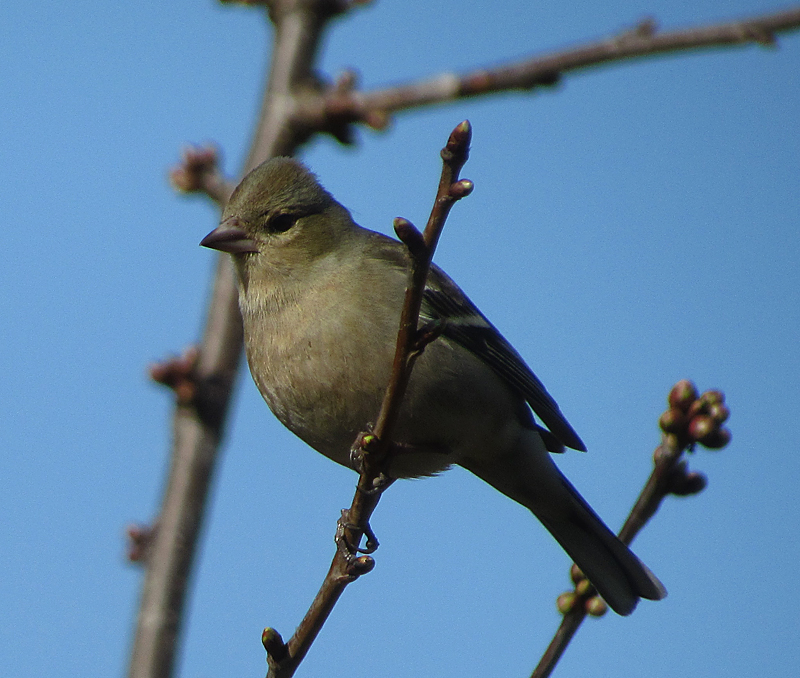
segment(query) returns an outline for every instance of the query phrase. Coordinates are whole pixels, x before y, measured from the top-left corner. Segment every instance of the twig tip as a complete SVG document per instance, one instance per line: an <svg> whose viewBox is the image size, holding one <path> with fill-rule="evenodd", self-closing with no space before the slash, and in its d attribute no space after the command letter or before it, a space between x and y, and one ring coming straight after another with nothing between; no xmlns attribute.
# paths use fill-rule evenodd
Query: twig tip
<svg viewBox="0 0 800 678"><path fill-rule="evenodd" d="M466 179L462 179L450 185L449 196L454 199L457 200L461 199L471 194L474 189L474 183L470 180Z"/></svg>
<svg viewBox="0 0 800 678"><path fill-rule="evenodd" d="M271 627L266 627L262 633L262 643L269 656L276 662L281 662L288 655L288 648L279 632L275 629Z"/></svg>
<svg viewBox="0 0 800 678"><path fill-rule="evenodd" d="M411 253L415 257L424 252L426 248L425 242L422 234L410 221L402 217L396 217L393 223L395 232L400 240L404 243Z"/></svg>
<svg viewBox="0 0 800 678"><path fill-rule="evenodd" d="M455 127L452 134L458 134L465 138L465 140L468 144L471 139L472 129L471 124L467 118Z"/></svg>
<svg viewBox="0 0 800 678"><path fill-rule="evenodd" d="M444 151L454 154L463 153L467 151L471 142L472 132L471 124L468 120L464 120L454 128L449 137Z"/></svg>

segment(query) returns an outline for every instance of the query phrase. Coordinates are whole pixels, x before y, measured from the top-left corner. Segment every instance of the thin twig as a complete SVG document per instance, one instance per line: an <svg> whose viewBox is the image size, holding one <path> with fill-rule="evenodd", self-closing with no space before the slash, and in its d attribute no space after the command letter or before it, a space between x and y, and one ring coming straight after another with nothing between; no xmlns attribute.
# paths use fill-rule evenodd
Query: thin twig
<svg viewBox="0 0 800 678"><path fill-rule="evenodd" d="M688 472L686 462L681 459L685 451L694 448L696 444L715 449L723 447L730 441L730 432L721 427L730 413L724 405L724 396L719 391L707 391L699 397L693 384L687 380L681 380L672 389L669 396L670 409L661 416L659 422L663 432L662 441L653 454L654 468L618 535L623 543L630 545L637 534L657 512L663 501L669 495L686 496L699 493L706 485L705 477L695 472ZM577 584L571 604L548 647L530 678L545 678L549 676L587 615L587 603L596 593L593 587ZM701 429L692 427L701 418L710 422L706 428Z"/></svg>
<svg viewBox="0 0 800 678"><path fill-rule="evenodd" d="M416 349L418 319L430 264L447 216L454 203L472 189L464 189L465 182L458 182L459 172L467 160L472 129L468 121L464 121L453 130L446 145L442 150L443 168L433 208L422 237L407 220L396 220L395 227L398 236L406 244L412 259L411 281L406 293L393 368L393 376L386 394L374 431L379 440L390 440L399 411L399 405L407 386L411 365L420 352Z"/></svg>
<svg viewBox="0 0 800 678"><path fill-rule="evenodd" d="M682 455L684 447L668 447L666 439L657 450L655 456L657 460L653 470L619 534L620 540L629 545L637 533L655 513L663 500L670 492L666 480ZM587 615L585 603L592 595L596 595L593 589L576 598L571 610L564 614L560 624L545 652L531 675L531 678L545 678L549 676Z"/></svg>
<svg viewBox="0 0 800 678"><path fill-rule="evenodd" d="M620 540L629 545L637 533L655 513L663 500L670 493L666 480L685 449L680 447L668 448L666 442L662 442L655 455L658 459L646 484L619 534ZM595 593L591 590L577 598L571 610L565 614L552 640L530 678L547 678L552 671L587 615L584 602ZM659 450L663 450L663 454L658 454Z"/></svg>
<svg viewBox="0 0 800 678"><path fill-rule="evenodd" d="M391 437L415 359L425 347L418 327L420 307L429 269L438 239L452 205L471 191L472 183L457 178L467 158L471 134L471 126L465 120L453 130L442 153L443 167L436 198L424 234L420 234L412 224L404 219L395 220L396 232L409 249L411 264L390 380L373 431L360 435L355 444L361 447L361 472L351 507L343 512L336 538L356 549L366 532L371 537L367 525L386 485L380 479L391 452ZM339 547L321 587L304 618L288 643L284 644L274 629L266 629L262 638L268 652L269 678L289 678L296 671L347 585L373 568L374 561L368 556L354 558L343 548Z"/></svg>

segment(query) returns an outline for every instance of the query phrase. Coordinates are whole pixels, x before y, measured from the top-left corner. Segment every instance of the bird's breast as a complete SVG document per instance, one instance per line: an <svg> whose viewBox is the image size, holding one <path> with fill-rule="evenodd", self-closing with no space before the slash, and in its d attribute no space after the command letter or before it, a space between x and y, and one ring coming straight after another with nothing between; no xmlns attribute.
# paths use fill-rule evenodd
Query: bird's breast
<svg viewBox="0 0 800 678"><path fill-rule="evenodd" d="M270 408L282 423L317 450L343 464L348 464L350 446L358 433L370 422L375 421L389 376L392 354L381 341L363 342L364 333L371 331L364 323L332 308L313 313L307 305L295 305L269 313L243 313L247 358L255 383Z"/></svg>

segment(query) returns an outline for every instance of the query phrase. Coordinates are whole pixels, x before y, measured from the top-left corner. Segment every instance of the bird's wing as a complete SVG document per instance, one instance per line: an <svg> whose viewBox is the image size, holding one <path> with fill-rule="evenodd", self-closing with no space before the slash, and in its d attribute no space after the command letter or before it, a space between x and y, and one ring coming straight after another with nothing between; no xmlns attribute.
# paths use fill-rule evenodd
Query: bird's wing
<svg viewBox="0 0 800 678"><path fill-rule="evenodd" d="M421 317L423 321L437 321L442 323L442 335L457 343L473 353L488 365L528 402L532 409L550 430L555 438L565 446L585 452L585 445L563 415L555 401L541 382L511 345L446 274L434 266L431 270L423 299ZM552 442L544 435L548 448L552 450Z"/></svg>
<svg viewBox="0 0 800 678"><path fill-rule="evenodd" d="M564 446L585 452L585 445L561 412L557 404L541 382L511 345L477 308L457 285L437 265L432 265L424 294L420 317L422 322L440 322L443 336L470 351L482 360L527 402L549 431L531 423L539 432L548 450L561 453ZM395 240L374 232L362 229L370 256L379 259L393 268L398 275L405 275L408 270L409 258L405 246Z"/></svg>

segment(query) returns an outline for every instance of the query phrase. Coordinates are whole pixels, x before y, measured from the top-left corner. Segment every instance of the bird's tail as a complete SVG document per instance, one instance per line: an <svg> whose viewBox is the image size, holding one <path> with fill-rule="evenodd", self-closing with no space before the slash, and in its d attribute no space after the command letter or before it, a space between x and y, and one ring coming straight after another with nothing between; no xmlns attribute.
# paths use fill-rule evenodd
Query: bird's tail
<svg viewBox="0 0 800 678"><path fill-rule="evenodd" d="M622 615L630 614L635 608L639 598L658 600L666 597L666 590L658 579L618 537L617 538L563 475L561 480L565 489L571 496L569 508L560 515L554 515L551 511L541 512L529 507L577 565L613 610Z"/></svg>
<svg viewBox="0 0 800 678"><path fill-rule="evenodd" d="M498 459L461 462L464 466L496 488L532 511L574 561L612 609L620 615L631 614L640 598L658 600L665 597L666 590L659 580L605 524L554 464L537 435L533 445L523 445L524 452Z"/></svg>

